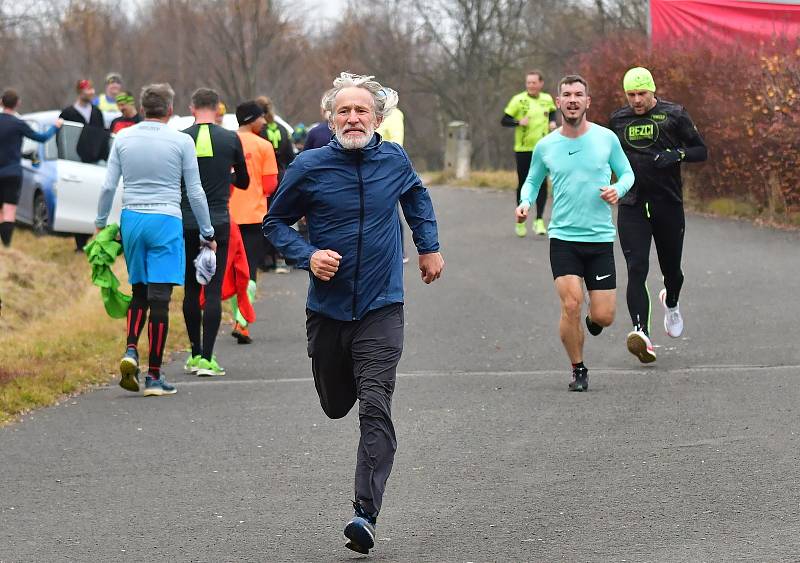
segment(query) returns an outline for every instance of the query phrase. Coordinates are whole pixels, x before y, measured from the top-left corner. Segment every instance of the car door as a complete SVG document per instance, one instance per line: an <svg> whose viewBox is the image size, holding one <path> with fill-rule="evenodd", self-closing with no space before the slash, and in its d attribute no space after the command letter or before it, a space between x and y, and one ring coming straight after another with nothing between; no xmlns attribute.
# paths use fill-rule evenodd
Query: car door
<svg viewBox="0 0 800 563"><path fill-rule="evenodd" d="M41 160L41 153L39 144L32 140L24 137L21 149L22 157L21 165L23 170L21 191L16 214L16 220L27 225L31 225L33 220L33 202L35 189L37 170ZM34 131L40 132L40 128L37 122L30 120L25 121Z"/></svg>
<svg viewBox="0 0 800 563"><path fill-rule="evenodd" d="M77 152L77 146L83 125L72 122L65 122L58 134L59 155L55 210L53 224L53 230L58 232L91 234L95 232L94 222L96 215L100 192L105 178L105 163L92 164L82 162ZM117 189L109 222L118 221L121 207L121 190Z"/></svg>

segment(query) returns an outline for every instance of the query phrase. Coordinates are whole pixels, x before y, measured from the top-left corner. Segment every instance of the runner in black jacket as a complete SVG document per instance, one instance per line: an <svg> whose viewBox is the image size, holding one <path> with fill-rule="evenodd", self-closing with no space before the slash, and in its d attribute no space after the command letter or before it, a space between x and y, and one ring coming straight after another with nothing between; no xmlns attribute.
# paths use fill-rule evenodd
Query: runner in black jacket
<svg viewBox="0 0 800 563"><path fill-rule="evenodd" d="M222 289L227 261L230 230L230 217L228 208L232 185L240 189L246 189L250 182L243 148L238 135L214 123L220 102L218 92L207 88L199 88L192 95L191 111L195 119L195 124L184 130L194 141L201 182L206 195L211 222L215 230L217 270L205 287L205 308L201 307L200 300L201 287L196 278L196 269L193 262L200 249L198 222L192 210L184 184L182 188L181 208L183 219L185 260L185 287L183 305L183 312L191 347L191 353L185 365L186 371L201 376L212 376L225 375L225 370L218 362L213 352L221 320L222 304Z"/></svg>
<svg viewBox="0 0 800 563"><path fill-rule="evenodd" d="M681 268L681 261L685 226L680 162L699 162L707 160L707 148L685 108L677 104L656 98L653 77L647 69L636 67L626 73L623 83L629 105L614 112L610 119L610 127L618 136L636 176L634 186L620 202L618 221L619 237L628 268L627 302L633 325L627 339L627 348L645 364L656 360L650 340L650 298L646 283L648 273L651 238L655 243L665 287L658 296L665 310L664 327L669 336L678 338L683 330L683 320L677 305L684 277Z"/></svg>

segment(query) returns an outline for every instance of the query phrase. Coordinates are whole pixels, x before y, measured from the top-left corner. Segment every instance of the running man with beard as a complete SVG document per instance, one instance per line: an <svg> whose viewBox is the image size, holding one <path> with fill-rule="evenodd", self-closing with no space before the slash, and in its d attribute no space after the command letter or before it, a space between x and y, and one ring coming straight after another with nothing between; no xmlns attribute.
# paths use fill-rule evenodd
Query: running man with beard
<svg viewBox="0 0 800 563"><path fill-rule="evenodd" d="M431 199L404 150L397 143L383 143L374 131L397 103L397 93L376 83L372 77L342 73L322 99L322 106L331 113L331 128L336 136L325 147L302 152L288 168L264 223L264 233L286 257L296 260L299 268L310 270L306 328L313 375L321 405L328 418L343 418L358 400L361 438L358 445L355 478L355 515L344 528L348 548L366 554L375 544L375 526L397 445L390 411L397 370L403 347L403 271L398 202L402 208L419 253L419 267L423 281L429 284L440 277L445 262L439 252L437 225ZM303 216L308 217L309 243L290 226Z"/></svg>
<svg viewBox="0 0 800 563"><path fill-rule="evenodd" d="M540 141L534 151L529 174L522 189L520 205L516 209L517 221L524 223L545 177L549 175L553 184L553 208L549 231L551 268L561 303L560 336L572 366L572 379L568 386L570 391L588 391L588 371L583 360L584 331L581 315L584 298L582 280L589 292L590 302L586 324L590 332L596 335L613 322L616 309L616 282L613 246L616 234L611 209L633 184L635 176L614 132L586 120L586 112L591 102L586 81L580 75L567 75L559 82L557 102L563 118L562 127ZM612 171L619 180L610 185Z"/></svg>
<svg viewBox="0 0 800 563"><path fill-rule="evenodd" d="M627 349L643 363L654 362L656 357L650 337L651 306L647 280L652 240L655 244L664 285L658 297L664 311L664 328L667 336L679 338L683 330L683 320L678 304L684 278L681 265L685 226L682 192L681 162L701 162L707 160L707 148L687 111L680 105L655 97L656 86L651 73L645 68L637 67L629 70L624 76L623 85L629 104L611 114L610 128L615 131L636 174L636 181L628 194L620 202L618 217L619 235L628 270L627 303L633 326L626 339Z"/></svg>

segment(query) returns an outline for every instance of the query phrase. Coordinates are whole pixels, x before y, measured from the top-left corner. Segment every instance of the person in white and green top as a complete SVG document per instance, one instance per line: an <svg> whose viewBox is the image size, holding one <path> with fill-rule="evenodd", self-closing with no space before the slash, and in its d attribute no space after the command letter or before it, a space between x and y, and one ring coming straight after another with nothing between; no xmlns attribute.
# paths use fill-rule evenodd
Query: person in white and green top
<svg viewBox="0 0 800 563"><path fill-rule="evenodd" d="M537 143L556 127L555 117L556 109L552 96L542 91L544 84L542 72L533 69L526 74L526 90L512 97L505 109L501 124L506 127L515 127L515 140L514 147L518 178L518 184L516 196L519 205L521 189L529 170L533 151ZM544 236L547 232L543 218L547 195L547 190L545 185L536 200L537 212L533 228L537 234ZM521 237L527 236L527 229L525 223L516 223L516 234Z"/></svg>
<svg viewBox="0 0 800 563"><path fill-rule="evenodd" d="M630 189L634 182L634 174L615 132L586 120L586 112L590 102L586 80L577 75L568 75L560 81L557 102L563 118L563 126L539 142L533 153L530 170L521 192L521 202L516 211L517 222L524 222L546 176L550 175L553 186L553 208L549 231L551 268L561 304L560 336L572 365L572 379L568 386L570 391L588 391L588 371L583 362L584 333L581 319L584 283L589 293L590 302L586 325L591 334L596 335L613 322L616 309L616 282L613 245L616 235L611 209ZM611 185L612 171L618 179Z"/></svg>

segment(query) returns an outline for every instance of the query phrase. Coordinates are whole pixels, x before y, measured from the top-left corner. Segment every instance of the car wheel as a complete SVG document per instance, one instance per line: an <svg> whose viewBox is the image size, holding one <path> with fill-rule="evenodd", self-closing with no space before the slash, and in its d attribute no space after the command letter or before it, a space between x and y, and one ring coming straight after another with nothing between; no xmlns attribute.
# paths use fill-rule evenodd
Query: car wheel
<svg viewBox="0 0 800 563"><path fill-rule="evenodd" d="M41 192L37 191L34 197L33 208L33 212L32 229L37 236L41 236L47 234L49 231L49 213L44 196Z"/></svg>

